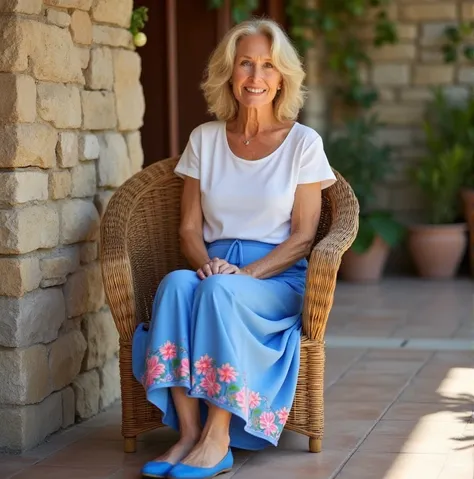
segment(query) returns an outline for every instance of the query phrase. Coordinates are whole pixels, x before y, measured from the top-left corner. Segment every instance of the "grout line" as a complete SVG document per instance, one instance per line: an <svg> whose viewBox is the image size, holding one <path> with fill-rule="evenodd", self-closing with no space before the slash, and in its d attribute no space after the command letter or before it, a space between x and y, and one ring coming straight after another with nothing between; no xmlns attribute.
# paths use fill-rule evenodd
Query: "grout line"
<svg viewBox="0 0 474 479"><path fill-rule="evenodd" d="M361 445L367 438L377 425L383 418L388 411L393 405L401 396L416 376L420 371L434 356L435 352L433 352L428 358L423 361L420 365L412 374L403 386L395 397L387 406L382 412L379 417L375 420L373 425L366 433L358 442L353 449L338 467L327 479L336 479L347 463L358 450Z"/></svg>
<svg viewBox="0 0 474 479"><path fill-rule="evenodd" d="M324 381L324 385L323 389L326 390L330 387L332 386L344 376L352 366L356 364L359 360L363 358L363 357L369 350L369 348L365 348L364 351L355 357L353 359L343 371L333 380L329 382Z"/></svg>

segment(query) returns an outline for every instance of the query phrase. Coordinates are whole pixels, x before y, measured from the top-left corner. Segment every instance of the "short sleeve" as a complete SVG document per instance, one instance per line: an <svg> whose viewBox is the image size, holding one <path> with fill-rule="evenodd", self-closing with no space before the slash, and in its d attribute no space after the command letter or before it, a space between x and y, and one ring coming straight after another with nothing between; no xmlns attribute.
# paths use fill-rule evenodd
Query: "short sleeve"
<svg viewBox="0 0 474 479"><path fill-rule="evenodd" d="M195 129L191 134L186 147L180 158L174 171L177 176L184 178L185 175L196 179L200 179L200 160L198 154L200 150L199 146L200 138L199 130Z"/></svg>
<svg viewBox="0 0 474 479"><path fill-rule="evenodd" d="M316 138L311 140L311 142L305 150L303 151L300 166L297 183L299 184L316 183L321 182L321 189L324 189L330 186L336 182L336 178L331 168L323 148L322 138L319 136Z"/></svg>

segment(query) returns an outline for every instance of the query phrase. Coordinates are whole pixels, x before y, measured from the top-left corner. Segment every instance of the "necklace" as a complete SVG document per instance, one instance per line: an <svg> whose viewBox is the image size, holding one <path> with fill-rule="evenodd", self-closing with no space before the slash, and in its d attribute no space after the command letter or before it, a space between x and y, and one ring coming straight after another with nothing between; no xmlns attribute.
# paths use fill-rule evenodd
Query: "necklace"
<svg viewBox="0 0 474 479"><path fill-rule="evenodd" d="M250 139L248 140L243 140L244 145L248 146L249 145L251 140Z"/></svg>

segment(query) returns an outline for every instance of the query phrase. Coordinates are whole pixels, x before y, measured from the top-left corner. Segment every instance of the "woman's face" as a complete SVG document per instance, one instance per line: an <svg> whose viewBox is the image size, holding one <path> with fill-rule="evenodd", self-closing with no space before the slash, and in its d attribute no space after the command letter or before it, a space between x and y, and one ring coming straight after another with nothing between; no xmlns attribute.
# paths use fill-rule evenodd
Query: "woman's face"
<svg viewBox="0 0 474 479"><path fill-rule="evenodd" d="M237 45L236 54L232 76L232 86L233 92L238 102L247 107L257 108L271 103L274 99L282 82L282 76L273 64L271 57L271 41L266 35L259 34L242 37Z"/></svg>

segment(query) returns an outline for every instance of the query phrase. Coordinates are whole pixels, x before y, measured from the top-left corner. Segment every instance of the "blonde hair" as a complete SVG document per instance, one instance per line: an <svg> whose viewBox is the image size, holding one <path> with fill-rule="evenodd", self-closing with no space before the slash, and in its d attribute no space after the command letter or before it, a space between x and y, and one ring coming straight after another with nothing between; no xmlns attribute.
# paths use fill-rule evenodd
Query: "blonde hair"
<svg viewBox="0 0 474 479"><path fill-rule="evenodd" d="M271 40L271 55L273 63L282 76L282 86L280 91L274 99L274 113L277 120L294 120L303 106L306 92L303 82L305 74L299 55L284 31L274 21L266 19L253 19L239 24L232 28L225 36L211 55L207 69L207 77L203 82L201 86L208 105L208 111L216 116L220 120L227 121L235 118L238 110L238 104L229 85L233 70L237 46L240 39L245 36L257 34L264 34Z"/></svg>

